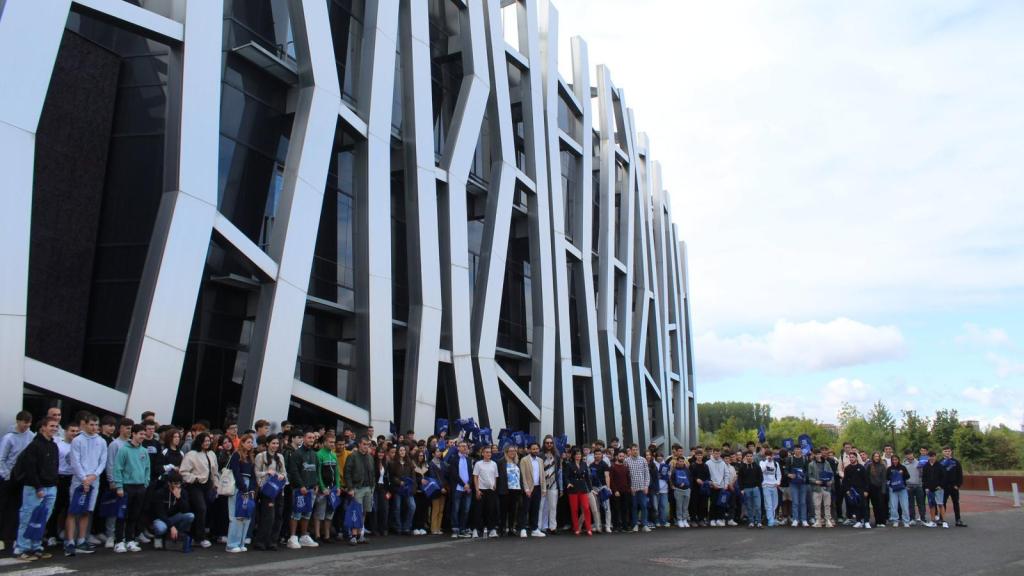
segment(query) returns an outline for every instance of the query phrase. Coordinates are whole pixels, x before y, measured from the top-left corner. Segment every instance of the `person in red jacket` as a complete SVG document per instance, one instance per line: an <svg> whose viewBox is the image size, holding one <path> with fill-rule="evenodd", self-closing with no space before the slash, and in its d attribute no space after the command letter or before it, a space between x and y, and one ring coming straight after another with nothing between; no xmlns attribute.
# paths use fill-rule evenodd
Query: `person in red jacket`
<svg viewBox="0 0 1024 576"><path fill-rule="evenodd" d="M631 518L632 496L630 490L630 481L629 470L625 463L625 451L619 451L616 455L610 470L610 487L612 491L612 520L615 531L627 531L631 524Z"/></svg>

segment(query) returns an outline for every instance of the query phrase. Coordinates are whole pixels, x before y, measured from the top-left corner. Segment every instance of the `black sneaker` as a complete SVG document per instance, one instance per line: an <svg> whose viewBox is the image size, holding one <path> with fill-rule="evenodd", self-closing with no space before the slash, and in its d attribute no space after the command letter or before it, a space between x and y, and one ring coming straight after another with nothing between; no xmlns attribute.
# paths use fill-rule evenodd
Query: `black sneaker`
<svg viewBox="0 0 1024 576"><path fill-rule="evenodd" d="M955 522L955 526L958 527L967 527L967 526L962 520L958 520Z"/></svg>
<svg viewBox="0 0 1024 576"><path fill-rule="evenodd" d="M73 543L67 542L64 547L64 553L65 557L75 557L77 549Z"/></svg>
<svg viewBox="0 0 1024 576"><path fill-rule="evenodd" d="M96 550L96 546L91 544L87 542L82 543L77 545L76 548L77 553L82 554L93 554Z"/></svg>

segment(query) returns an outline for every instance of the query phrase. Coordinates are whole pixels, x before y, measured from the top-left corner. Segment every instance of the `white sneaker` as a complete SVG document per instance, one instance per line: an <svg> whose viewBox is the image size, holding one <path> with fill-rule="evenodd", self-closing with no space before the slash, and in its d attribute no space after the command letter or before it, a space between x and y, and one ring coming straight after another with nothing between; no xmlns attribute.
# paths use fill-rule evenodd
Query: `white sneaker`
<svg viewBox="0 0 1024 576"><path fill-rule="evenodd" d="M801 524L802 527L810 527L810 525L807 521L803 521Z"/></svg>
<svg viewBox="0 0 1024 576"><path fill-rule="evenodd" d="M107 538L106 542L104 543L104 547L107 549L112 549L115 547L115 543L114 538Z"/></svg>
<svg viewBox="0 0 1024 576"><path fill-rule="evenodd" d="M645 525L642 529L643 532L648 533L652 531L650 527Z"/></svg>
<svg viewBox="0 0 1024 576"><path fill-rule="evenodd" d="M213 545L212 544L208 539L203 539L199 544L201 548L209 548Z"/></svg>
<svg viewBox="0 0 1024 576"><path fill-rule="evenodd" d="M872 527L869 521L864 523L864 528L867 529L871 529Z"/></svg>
<svg viewBox="0 0 1024 576"><path fill-rule="evenodd" d="M519 537L522 538L527 538L527 532L525 529L521 529L519 532Z"/></svg>
<svg viewBox="0 0 1024 576"><path fill-rule="evenodd" d="M684 528L689 528L690 526L688 522L689 521L683 521L682 526Z"/></svg>
<svg viewBox="0 0 1024 576"><path fill-rule="evenodd" d="M57 546L58 542L56 537L51 537L45 540L45 547L53 547Z"/></svg>
<svg viewBox="0 0 1024 576"><path fill-rule="evenodd" d="M498 534L496 530L492 529L488 532L488 537L491 538L497 538L498 536Z"/></svg>
<svg viewBox="0 0 1024 576"><path fill-rule="evenodd" d="M676 524L677 528L683 528L684 526L684 524L682 520L678 520Z"/></svg>
<svg viewBox="0 0 1024 576"><path fill-rule="evenodd" d="M113 548L114 553L124 553L128 551L124 542L118 542Z"/></svg>
<svg viewBox="0 0 1024 576"><path fill-rule="evenodd" d="M910 528L912 527L912 523L911 523L907 522L909 523L904 523L904 527L906 528Z"/></svg>
<svg viewBox="0 0 1024 576"><path fill-rule="evenodd" d="M858 521L853 526L853 528L858 529L864 528L862 523Z"/></svg>
<svg viewBox="0 0 1024 576"><path fill-rule="evenodd" d="M286 546L290 549L298 549L302 547L299 541L297 536L293 535L288 539Z"/></svg>
<svg viewBox="0 0 1024 576"><path fill-rule="evenodd" d="M943 527L941 528L949 528L949 526L947 522L943 521L941 526Z"/></svg>
<svg viewBox="0 0 1024 576"><path fill-rule="evenodd" d="M164 543L162 538L155 538L153 542L155 551L156 550L160 550L164 548Z"/></svg>
<svg viewBox="0 0 1024 576"><path fill-rule="evenodd" d="M303 535L298 541L301 547L317 547L320 545L315 541L308 535Z"/></svg>
<svg viewBox="0 0 1024 576"><path fill-rule="evenodd" d="M791 524L792 527L799 527L800 524L799 521L795 520L793 520Z"/></svg>
<svg viewBox="0 0 1024 576"><path fill-rule="evenodd" d="M87 541L94 546L99 546L104 544L104 538L99 537L93 534L94 535L90 535Z"/></svg>
<svg viewBox="0 0 1024 576"><path fill-rule="evenodd" d="M243 550L239 547L229 547L231 548L226 548L226 552L234 554L237 553L241 553L242 551Z"/></svg>
<svg viewBox="0 0 1024 576"><path fill-rule="evenodd" d="M151 538L147 537L145 533L140 533L137 538L137 542L143 544L147 544L151 542Z"/></svg>
<svg viewBox="0 0 1024 576"><path fill-rule="evenodd" d="M925 523L922 525L928 528L932 528L936 527L936 523L931 521Z"/></svg>
<svg viewBox="0 0 1024 576"><path fill-rule="evenodd" d="M539 530L535 530L530 533L530 536L535 537L541 538L546 537L546 534L542 531L538 529Z"/></svg>
<svg viewBox="0 0 1024 576"><path fill-rule="evenodd" d="M730 519L727 523L728 526L733 527L734 527L738 525L735 521Z"/></svg>
<svg viewBox="0 0 1024 576"><path fill-rule="evenodd" d="M139 552L142 550L138 542L134 541L128 542L126 547L129 552Z"/></svg>

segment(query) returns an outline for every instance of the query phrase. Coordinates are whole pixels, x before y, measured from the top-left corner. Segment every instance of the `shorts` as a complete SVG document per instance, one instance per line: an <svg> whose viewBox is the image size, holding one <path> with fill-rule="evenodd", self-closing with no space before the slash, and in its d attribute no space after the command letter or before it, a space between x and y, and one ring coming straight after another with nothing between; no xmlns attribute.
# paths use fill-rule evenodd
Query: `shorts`
<svg viewBox="0 0 1024 576"><path fill-rule="evenodd" d="M98 477L91 485L88 493L89 497L88 506L88 512L93 512L95 508L98 498L99 488L101 480ZM74 494L77 487L82 485L81 481L79 481L77 477L72 477L70 487L69 494Z"/></svg>
<svg viewBox="0 0 1024 576"><path fill-rule="evenodd" d="M371 487L354 488L354 495L353 500L362 504L364 512L370 512L373 508L373 493L374 489Z"/></svg>
<svg viewBox="0 0 1024 576"><path fill-rule="evenodd" d="M315 501L313 515L314 518L319 521L328 521L333 519L334 513L335 511L329 504L327 495L318 495Z"/></svg>

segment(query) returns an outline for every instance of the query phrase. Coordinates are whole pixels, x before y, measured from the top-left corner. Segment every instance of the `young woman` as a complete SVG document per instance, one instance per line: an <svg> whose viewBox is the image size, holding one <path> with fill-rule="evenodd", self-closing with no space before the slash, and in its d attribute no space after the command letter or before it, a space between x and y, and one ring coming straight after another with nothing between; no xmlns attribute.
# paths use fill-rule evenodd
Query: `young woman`
<svg viewBox="0 0 1024 576"><path fill-rule="evenodd" d="M442 535L442 524L447 498L448 486L442 454L440 450L434 450L433 455L428 466L426 477L431 478L437 482L441 487L440 493L433 498L430 503L430 535Z"/></svg>
<svg viewBox="0 0 1024 576"><path fill-rule="evenodd" d="M379 536L386 536L388 532L390 493L390 479L387 455L389 449L385 443L380 443L374 454L375 461L376 481L372 513L369 517L372 521L372 533Z"/></svg>
<svg viewBox="0 0 1024 576"><path fill-rule="evenodd" d="M412 523L415 510L414 489L409 488L409 479L414 479L413 463L408 454L408 449L406 445L402 444L398 446L396 455L389 467L392 497L391 526L393 530L403 535L412 535Z"/></svg>
<svg viewBox="0 0 1024 576"><path fill-rule="evenodd" d="M498 464L498 478L497 493L500 500L499 513L499 532L512 537L518 530L525 530L524 523L520 521L520 506L523 492L518 453L515 446L510 444L506 447L504 460Z"/></svg>
<svg viewBox="0 0 1024 576"><path fill-rule="evenodd" d="M227 497L229 525L226 547L226 551L230 553L246 552L245 541L251 520L251 516L238 515L237 505L243 500L255 498L255 474L253 457L254 441L252 435L246 434L239 438L238 451L232 454L229 460L228 467L234 476L236 488L236 495Z"/></svg>
<svg viewBox="0 0 1024 576"><path fill-rule="evenodd" d="M414 536L425 535L428 533L426 528L429 522L429 502L422 489L424 480L429 469L424 450L417 446L411 452L412 460L414 464L413 469L416 487L414 496L415 502L415 511L413 517L413 528L412 533Z"/></svg>
<svg viewBox="0 0 1024 576"><path fill-rule="evenodd" d="M280 452L280 440L275 436L266 441L266 450L255 457L254 470L259 491L258 520L254 543L255 548L259 550L276 550L277 535L280 534L283 522L284 496L283 486L274 499L267 497L262 491L264 484L272 477L282 482L286 481L286 467L285 460Z"/></svg>
<svg viewBox="0 0 1024 576"><path fill-rule="evenodd" d="M591 515L588 496L591 489L590 471L584 460L582 454L577 447L572 449L568 462L564 466L562 471L564 488L568 495L572 528L575 535L580 535L579 514L581 507L584 517L584 528L588 536L592 535Z"/></svg>
<svg viewBox="0 0 1024 576"><path fill-rule="evenodd" d="M907 482L910 478L910 472L902 463L898 455L893 454L890 459L890 466L888 470L889 507L889 518L892 523L892 527L899 527L900 514L901 510L903 523L906 528L911 527Z"/></svg>
<svg viewBox="0 0 1024 576"><path fill-rule="evenodd" d="M484 446L481 450L482 459L476 462L473 467L473 475L475 490L475 498L481 509L481 532L483 537L497 538L498 516L498 497L496 492L498 475L498 465L491 459L492 453L490 446Z"/></svg>
<svg viewBox="0 0 1024 576"><path fill-rule="evenodd" d="M884 498L887 481L887 468L885 462L882 461L880 452L875 451L871 456L871 460L867 467L869 484L868 487L870 504L874 514L875 526L884 526L886 522L887 510L884 509Z"/></svg>
<svg viewBox="0 0 1024 576"><path fill-rule="evenodd" d="M207 506L211 497L215 495L218 472L216 455L211 450L212 440L211 436L205 432L199 432L192 441L192 449L182 459L180 470L187 494L190 510L195 516L192 525L192 537L202 548L209 548L211 543L207 536Z"/></svg>
<svg viewBox="0 0 1024 576"><path fill-rule="evenodd" d="M165 431L161 436L162 455L163 469L162 474L166 475L173 471L180 471L184 456L180 447L182 436L181 430L176 428L172 428Z"/></svg>
<svg viewBox="0 0 1024 576"><path fill-rule="evenodd" d="M867 513L869 492L868 483L868 473L865 467L861 464L857 454L852 452L848 456L848 462L844 469L843 482L843 488L846 504L848 518L856 520L854 528L871 528Z"/></svg>

